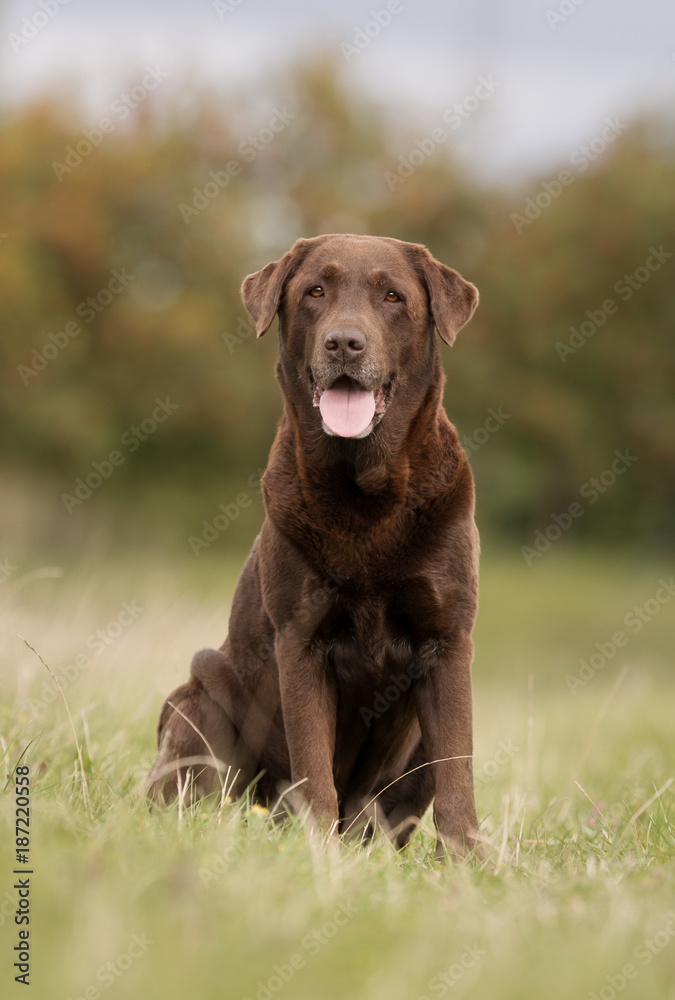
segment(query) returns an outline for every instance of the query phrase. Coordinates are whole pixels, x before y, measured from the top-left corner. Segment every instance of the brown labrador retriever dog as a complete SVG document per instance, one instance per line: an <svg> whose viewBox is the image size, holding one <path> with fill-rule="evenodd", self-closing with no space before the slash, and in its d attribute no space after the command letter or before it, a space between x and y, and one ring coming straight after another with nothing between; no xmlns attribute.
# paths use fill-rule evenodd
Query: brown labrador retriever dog
<svg viewBox="0 0 675 1000"><path fill-rule="evenodd" d="M463 854L476 848L478 835L472 772L472 629L476 613L479 541L474 521L474 484L468 461L442 405L444 378L433 328L448 345L478 305L478 290L452 269L435 260L425 247L385 237L326 235L297 241L288 253L244 280L241 295L261 337L279 314L280 353L276 373L286 404L262 481L266 518L237 585L226 640L219 651L204 649L193 658L190 681L174 691L162 708L158 732L159 755L147 782L150 798L171 800L185 781L204 794L226 781L236 794L256 777L255 794L267 802L290 785L297 805L310 807L312 817L327 828L345 831L357 823L381 822L403 846L433 799L439 848Z"/></svg>

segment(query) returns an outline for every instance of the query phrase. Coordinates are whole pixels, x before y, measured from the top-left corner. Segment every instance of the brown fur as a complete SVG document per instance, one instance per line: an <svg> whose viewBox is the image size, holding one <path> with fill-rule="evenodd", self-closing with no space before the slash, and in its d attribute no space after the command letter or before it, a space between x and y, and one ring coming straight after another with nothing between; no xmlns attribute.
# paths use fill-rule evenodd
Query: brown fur
<svg viewBox="0 0 675 1000"><path fill-rule="evenodd" d="M472 774L471 634L477 607L479 541L474 522L474 486L468 462L442 406L443 376L433 327L448 345L474 312L478 297L474 287L420 246L386 238L333 235L298 241L286 255L244 281L241 295L261 337L279 315L280 351L276 372L286 403L262 483L267 516L241 576L233 602L228 636L220 650L203 650L193 658L191 681L173 693L218 756L239 772L239 787L264 771L255 788L258 796L271 798L290 782L299 782L294 802L311 806L313 816L329 828L377 817L404 843L432 799L440 844L462 853L475 847L478 834ZM386 406L368 435L360 439L331 436L324 429L313 395L345 374L381 394ZM160 756L148 780L152 797L176 795L175 777L166 786L160 770L176 758L209 753L200 735L165 704L159 726ZM213 786L214 771L208 767L199 780ZM314 298L308 291L319 284L324 293ZM393 289L401 301L384 298Z"/></svg>

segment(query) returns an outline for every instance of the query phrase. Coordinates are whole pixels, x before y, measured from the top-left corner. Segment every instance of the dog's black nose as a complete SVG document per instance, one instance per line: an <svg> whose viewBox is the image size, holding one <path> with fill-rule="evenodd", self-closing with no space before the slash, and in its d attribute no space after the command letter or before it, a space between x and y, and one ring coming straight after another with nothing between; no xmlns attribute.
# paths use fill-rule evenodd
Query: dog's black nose
<svg viewBox="0 0 675 1000"><path fill-rule="evenodd" d="M365 335L360 331L354 328L340 328L330 331L327 335L324 341L324 347L328 352L340 354L346 359L355 356L364 350L367 343Z"/></svg>

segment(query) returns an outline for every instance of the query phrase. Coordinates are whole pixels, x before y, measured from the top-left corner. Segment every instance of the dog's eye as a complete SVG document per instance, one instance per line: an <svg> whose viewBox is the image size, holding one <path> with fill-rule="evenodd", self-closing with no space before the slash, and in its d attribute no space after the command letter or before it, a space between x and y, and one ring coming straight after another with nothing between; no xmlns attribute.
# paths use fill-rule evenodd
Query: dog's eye
<svg viewBox="0 0 675 1000"><path fill-rule="evenodd" d="M385 294L385 299L390 302L400 302L400 297L395 291L391 290Z"/></svg>
<svg viewBox="0 0 675 1000"><path fill-rule="evenodd" d="M316 285L309 289L309 294L313 297L322 297L324 294L323 287L320 285Z"/></svg>

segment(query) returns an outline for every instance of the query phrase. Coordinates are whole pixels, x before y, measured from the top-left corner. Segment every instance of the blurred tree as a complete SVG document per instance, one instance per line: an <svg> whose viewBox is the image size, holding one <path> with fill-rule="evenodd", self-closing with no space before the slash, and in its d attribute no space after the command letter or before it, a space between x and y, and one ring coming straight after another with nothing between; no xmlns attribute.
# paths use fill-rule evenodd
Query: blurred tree
<svg viewBox="0 0 675 1000"><path fill-rule="evenodd" d="M452 133L411 170L416 123L402 119L393 133L380 107L347 89L333 60L321 59L297 67L264 89L227 101L214 94L195 94L190 113L147 100L137 116L101 135L61 100L33 104L2 123L0 149L0 298L5 331L0 347L7 383L0 404L0 452L6 469L53 477L56 497L120 446L126 458L106 491L106 503L159 487L164 491L190 486L192 518L201 516L207 495L233 496L249 475L264 464L281 404L272 383L275 337L256 343L237 290L245 274L281 254L297 238L331 230L372 233L421 242L479 286L482 306L451 352L442 348L448 371L447 408L468 448L478 478L480 525L524 542L578 498L581 486L611 466L616 449L638 456L636 464L577 526L576 537L672 546L675 475L674 341L675 165L672 145L653 142L648 123L625 134L592 166L547 199L540 183L524 191L481 186L453 154ZM125 432L150 416L159 397L179 405L176 412L133 452L120 443Z"/></svg>

